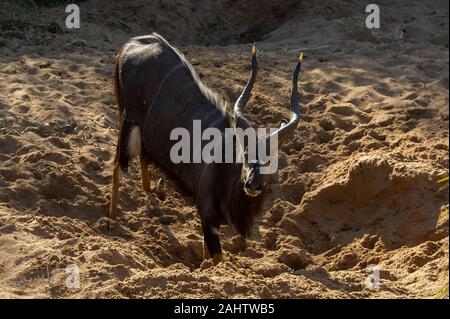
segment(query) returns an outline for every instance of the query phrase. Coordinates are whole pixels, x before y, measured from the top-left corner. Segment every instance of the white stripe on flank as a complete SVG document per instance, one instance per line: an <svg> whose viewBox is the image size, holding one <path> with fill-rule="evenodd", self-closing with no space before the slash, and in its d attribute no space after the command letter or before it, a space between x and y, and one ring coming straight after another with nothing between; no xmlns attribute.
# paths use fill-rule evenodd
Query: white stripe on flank
<svg viewBox="0 0 450 319"><path fill-rule="evenodd" d="M141 151L141 134L139 126L133 126L131 130L128 141L128 145L127 146L130 157L131 158L132 158L139 155Z"/></svg>
<svg viewBox="0 0 450 319"><path fill-rule="evenodd" d="M185 65L184 64L180 62L180 63L172 67L164 77L159 85L159 86L153 98L151 103L147 109L146 115L144 119L144 132L146 132L147 120L148 122L149 115L155 102L158 97L160 92L166 81L175 71L183 67Z"/></svg>

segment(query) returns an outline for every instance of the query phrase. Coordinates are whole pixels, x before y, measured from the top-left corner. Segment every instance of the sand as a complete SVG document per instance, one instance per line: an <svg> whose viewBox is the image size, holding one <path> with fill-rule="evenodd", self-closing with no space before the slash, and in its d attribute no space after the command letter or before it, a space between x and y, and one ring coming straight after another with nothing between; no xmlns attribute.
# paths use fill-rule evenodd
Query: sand
<svg viewBox="0 0 450 319"><path fill-rule="evenodd" d="M134 0L112 4L108 1L81 1L81 29L68 31L64 26L65 6L23 9L0 3L0 298L408 298L433 298L439 296L449 282L448 189L436 181L448 175L448 86L448 1L377 1L381 9L381 29L373 32L364 27L364 5L357 0L317 2L285 1L283 5L274 0L238 2L222 0L213 5L205 0L151 2ZM108 201L118 122L112 91L113 56L129 37L158 31L185 53L204 82L232 103L238 97L248 75L251 42L256 41L259 60L258 79L246 112L256 126L271 126L288 117L290 78L299 50L306 52L299 85L302 116L296 133L280 150L279 169L262 213L245 248L230 227L221 228L220 234L227 261L214 266L210 261L202 262L202 232L192 197L158 167L150 166L152 192L148 196L141 189L136 160L122 183L119 200L120 215L112 230L108 230L105 214ZM80 270L80 287L66 286L66 266L74 263ZM368 265L376 265L380 276L379 287L367 287Z"/></svg>

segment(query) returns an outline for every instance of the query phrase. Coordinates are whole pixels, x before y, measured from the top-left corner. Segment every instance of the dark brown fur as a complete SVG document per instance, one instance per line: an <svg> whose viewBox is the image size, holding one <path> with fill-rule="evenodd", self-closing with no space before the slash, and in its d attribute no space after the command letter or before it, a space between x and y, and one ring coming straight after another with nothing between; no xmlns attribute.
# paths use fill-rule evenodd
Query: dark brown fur
<svg viewBox="0 0 450 319"><path fill-rule="evenodd" d="M203 129L212 125L222 130L234 127L233 116L225 111L226 105L205 87L196 76L191 67L181 54L157 34L133 39L123 47L117 57L114 72L114 92L120 115L120 128L116 158L116 169L126 170L130 159L127 145L131 129L136 126L140 128L142 143L142 160L151 160L182 182L194 195L201 221L206 245L209 253L217 261L221 259L221 248L217 232L221 224L228 223L236 229L241 235L246 236L250 233L255 216L260 212L267 188L262 189L262 194L256 197L250 197L244 190L244 181L242 177L243 163L223 164L216 163L210 164L175 164L168 159L168 154L174 142L169 140L168 133L175 127L188 127L193 119L189 114L195 114L204 124ZM162 96L165 86L179 87L179 91L174 91L171 95L180 95L179 99L171 96ZM134 59L133 48L137 48L144 53L144 58ZM177 76L166 76L175 69ZM163 74L157 74L158 70L170 70ZM192 90L192 94L188 94L182 90ZM192 102L187 101L183 94L189 99L193 96ZM178 63L182 63L180 68L176 69ZM192 88L187 86L191 80ZM208 119L202 117L203 112ZM148 46L149 53L145 51ZM187 104L181 108L182 103ZM175 81L180 81L178 86ZM116 209L111 205L111 210Z"/></svg>

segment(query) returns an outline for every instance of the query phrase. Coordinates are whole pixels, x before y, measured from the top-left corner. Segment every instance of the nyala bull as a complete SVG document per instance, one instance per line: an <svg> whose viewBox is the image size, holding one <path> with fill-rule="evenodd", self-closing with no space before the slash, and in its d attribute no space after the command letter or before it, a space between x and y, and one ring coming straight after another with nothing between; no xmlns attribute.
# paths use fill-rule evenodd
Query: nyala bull
<svg viewBox="0 0 450 319"><path fill-rule="evenodd" d="M120 128L114 165L109 213L111 220L116 217L119 185L122 172L126 171L132 157L139 157L143 190L150 192L150 179L148 169L149 160L158 165L180 181L192 192L200 218L204 237L204 258L213 258L214 264L223 261L223 257L218 232L221 224L229 224L240 234L245 237L249 234L255 217L260 211L267 191L270 178L270 174L261 174L260 170L264 164L257 158L249 158L245 141L236 139L235 143L243 152L236 151L234 157L240 159L232 163L174 163L169 156L175 141L170 138L171 131L180 127L192 131L194 120L200 120L203 128L213 127L223 131L228 128L247 130L254 130L242 111L250 98L257 72L256 50L253 46L250 77L242 93L236 102L232 111L228 111L224 102L201 82L190 64L179 50L170 45L162 36L154 34L132 38L121 49L116 60L114 76L114 89L119 112ZM278 129L264 139L269 143L275 140L280 144L293 134L299 121L299 96L297 88L297 82L303 55L301 54L293 74L291 100L291 119L282 123Z"/></svg>

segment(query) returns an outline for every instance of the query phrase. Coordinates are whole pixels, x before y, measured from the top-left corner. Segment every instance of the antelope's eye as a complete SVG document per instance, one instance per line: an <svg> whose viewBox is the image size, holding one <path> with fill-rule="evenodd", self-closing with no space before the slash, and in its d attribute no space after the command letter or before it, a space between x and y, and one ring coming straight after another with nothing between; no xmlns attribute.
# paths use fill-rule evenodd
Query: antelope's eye
<svg viewBox="0 0 450 319"><path fill-rule="evenodd" d="M260 164L258 160L249 160L249 164L250 164L252 168L259 168Z"/></svg>

